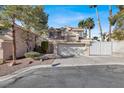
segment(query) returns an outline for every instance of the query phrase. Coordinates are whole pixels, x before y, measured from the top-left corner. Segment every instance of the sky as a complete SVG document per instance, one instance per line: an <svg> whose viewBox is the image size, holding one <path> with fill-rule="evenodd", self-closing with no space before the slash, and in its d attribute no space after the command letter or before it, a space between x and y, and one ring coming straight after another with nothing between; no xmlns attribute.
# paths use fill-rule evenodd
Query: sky
<svg viewBox="0 0 124 93"><path fill-rule="evenodd" d="M49 27L54 27L56 28L68 26L74 27L78 27L78 22L81 20L85 19L89 17L93 18L95 22L95 26L93 30L92 31L92 36L97 36L99 35L98 26L96 14L96 12L94 8L89 8L89 6L87 5L47 5L44 7L44 11L49 15L48 19L48 23ZM105 5L99 5L98 8L98 10L100 18L102 28L103 32L108 32L109 30L109 23L108 19L109 15L109 6ZM112 6L112 8L113 12L112 10L113 15L117 13L119 10L115 7L117 6Z"/></svg>

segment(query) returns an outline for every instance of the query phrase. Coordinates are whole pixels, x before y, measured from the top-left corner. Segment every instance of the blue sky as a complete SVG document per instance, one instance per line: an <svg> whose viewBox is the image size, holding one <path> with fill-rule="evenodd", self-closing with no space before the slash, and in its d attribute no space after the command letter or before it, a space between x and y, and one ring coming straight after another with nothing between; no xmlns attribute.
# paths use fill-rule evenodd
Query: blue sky
<svg viewBox="0 0 124 93"><path fill-rule="evenodd" d="M76 27L78 26L78 22L83 19L85 19L89 17L90 17L94 18L95 24L95 28L92 30L93 36L98 35L99 35L97 21L95 9L88 8L90 7L87 5L46 5L44 9L45 9L45 11L49 16L49 18L48 23L49 27L60 27L69 26ZM109 23L108 19L109 15L108 9L109 11L109 6L105 5L99 5L98 8L100 18L103 31L104 32L108 32L109 28ZM114 6L112 6L113 11L113 15L114 14L118 12L118 9Z"/></svg>

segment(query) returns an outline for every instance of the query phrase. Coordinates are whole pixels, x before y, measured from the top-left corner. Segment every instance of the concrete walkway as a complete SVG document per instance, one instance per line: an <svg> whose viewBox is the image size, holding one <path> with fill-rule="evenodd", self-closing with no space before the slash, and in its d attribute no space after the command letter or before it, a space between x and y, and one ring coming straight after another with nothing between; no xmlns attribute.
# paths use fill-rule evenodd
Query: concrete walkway
<svg viewBox="0 0 124 93"><path fill-rule="evenodd" d="M124 65L124 58L122 57L118 57L106 56L102 57L104 56L87 56L89 57L85 56L81 56L81 57L67 58L63 58L54 60L53 65L60 67L67 66L78 66L93 65Z"/></svg>

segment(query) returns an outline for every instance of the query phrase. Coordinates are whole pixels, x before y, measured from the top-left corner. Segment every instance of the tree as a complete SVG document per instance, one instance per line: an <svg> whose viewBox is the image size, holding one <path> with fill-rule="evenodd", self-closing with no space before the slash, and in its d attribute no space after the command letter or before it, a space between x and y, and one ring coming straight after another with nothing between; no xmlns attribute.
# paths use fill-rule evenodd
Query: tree
<svg viewBox="0 0 124 93"><path fill-rule="evenodd" d="M111 17L109 20L112 26L114 26L115 24L116 28L122 27L121 26L123 25L124 15L124 6L123 5L119 5L115 7L119 8L119 12Z"/></svg>
<svg viewBox="0 0 124 93"><path fill-rule="evenodd" d="M93 18L90 18L90 17L86 19L85 23L86 27L89 31L89 38L91 38L91 29L93 29L95 25L94 22Z"/></svg>
<svg viewBox="0 0 124 93"><path fill-rule="evenodd" d="M44 30L45 32L48 27L47 22L48 24L48 16L43 10L43 6L39 6L41 5L33 7L25 6L26 7L27 7L24 12L23 15L25 16L26 14L27 17L22 17L24 18L22 22L22 24L27 30L31 30L39 34L43 33Z"/></svg>
<svg viewBox="0 0 124 93"><path fill-rule="evenodd" d="M33 42L32 34L28 31L23 31L21 37L22 35L21 39L22 37L23 43L24 41L27 47L27 52L30 52L31 50L31 48L30 43Z"/></svg>
<svg viewBox="0 0 124 93"><path fill-rule="evenodd" d="M36 6L33 11L34 16L36 16L38 18L34 21L38 20L37 21L33 27L35 28L35 31L37 31L41 33L43 31L41 30L46 30L48 27L47 22L48 24L48 15L43 11L43 7L41 6Z"/></svg>
<svg viewBox="0 0 124 93"><path fill-rule="evenodd" d="M113 24L109 23L109 41L111 41L111 31L112 25ZM109 19L113 18L112 17L112 6L110 4L109 9Z"/></svg>
<svg viewBox="0 0 124 93"><path fill-rule="evenodd" d="M3 23L5 27L10 28L10 27L12 28L13 38L13 63L12 61L11 66L15 64L16 62L16 42L15 27L17 21L19 21L25 29L29 30L40 31L38 30L45 29L47 26L47 21L48 17L45 13L44 11L43 13L43 7L41 6L24 6L20 5L16 6L15 5L11 6L0 6L0 7L2 14L0 16L2 23L2 25Z"/></svg>
<svg viewBox="0 0 124 93"><path fill-rule="evenodd" d="M112 34L112 38L115 40L124 40L124 30L114 30Z"/></svg>
<svg viewBox="0 0 124 93"><path fill-rule="evenodd" d="M124 10L124 5L116 5L117 9L118 7L120 11Z"/></svg>
<svg viewBox="0 0 124 93"><path fill-rule="evenodd" d="M20 19L21 18L21 14L23 11L20 6L2 6L2 10L1 10L3 15L1 15L2 22L5 26L6 27L10 28L11 26L12 30L13 42L13 60L10 65L11 66L15 64L16 64L16 41L15 28L16 20Z"/></svg>
<svg viewBox="0 0 124 93"><path fill-rule="evenodd" d="M109 19L111 25L116 27L114 29L114 30L112 34L112 38L116 40L124 40L124 28L123 30L124 24L124 6L122 5L118 5L116 6L119 10L119 12L118 12Z"/></svg>
<svg viewBox="0 0 124 93"><path fill-rule="evenodd" d="M100 19L98 11L97 5L90 5L90 8L95 8L96 10L96 14L98 22L99 31L101 36L101 40L103 40L102 35L102 29Z"/></svg>
<svg viewBox="0 0 124 93"><path fill-rule="evenodd" d="M85 28L85 20L81 20L80 22L79 20L78 27L83 28Z"/></svg>
<svg viewBox="0 0 124 93"><path fill-rule="evenodd" d="M39 35L41 35L45 33L47 33L48 24L47 26L48 20L48 16L43 10L43 6L39 6L41 5L33 7L29 6L23 6L25 7L25 11L23 13L23 17L24 15L23 20L24 21L21 21L22 24L25 29L26 30L30 30ZM24 41L25 42L26 42L27 47L27 51L30 51L30 47L29 43L33 40L30 38L30 34L29 31L24 33L23 33L22 37ZM35 40L35 48L36 46L36 39ZM36 38L38 37L34 37Z"/></svg>
<svg viewBox="0 0 124 93"><path fill-rule="evenodd" d="M81 20L80 22L79 20L78 27L85 29L85 32L87 38L87 30L86 26L85 22L86 24L85 20Z"/></svg>
<svg viewBox="0 0 124 93"><path fill-rule="evenodd" d="M25 7L25 11L23 13L23 17L24 15L23 20L22 22L21 20L21 22L23 26L26 30L30 30L39 35L41 35L45 33L47 33L48 24L47 26L48 20L48 16L43 10L43 6L39 6L41 5L37 6L33 7L35 6L31 7L32 6L23 6ZM27 47L27 51L30 51L30 48L29 43L32 41L28 32L25 32L27 33L23 33L26 35L22 35L23 39L26 43ZM37 47L36 44L36 40L38 39L35 39L35 48ZM37 38L37 37L38 36L34 37ZM28 17L25 17L26 16Z"/></svg>

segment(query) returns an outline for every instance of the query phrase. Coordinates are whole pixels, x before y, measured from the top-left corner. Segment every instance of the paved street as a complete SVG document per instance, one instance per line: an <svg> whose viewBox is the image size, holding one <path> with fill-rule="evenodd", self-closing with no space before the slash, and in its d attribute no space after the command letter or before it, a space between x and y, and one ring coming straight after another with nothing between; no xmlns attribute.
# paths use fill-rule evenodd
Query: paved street
<svg viewBox="0 0 124 93"><path fill-rule="evenodd" d="M4 81L0 82L0 87L4 87L25 88L44 88L42 87L49 88L65 88L72 87L77 88L75 87L82 88L89 87L93 88L98 87L102 88L117 87L124 87L124 66L120 66L114 65L113 66L109 65L110 66L106 65L102 66L98 65L100 66L92 66L68 67L59 67L45 68L41 68L33 70L29 72L24 73L23 75L17 76L14 78Z"/></svg>

